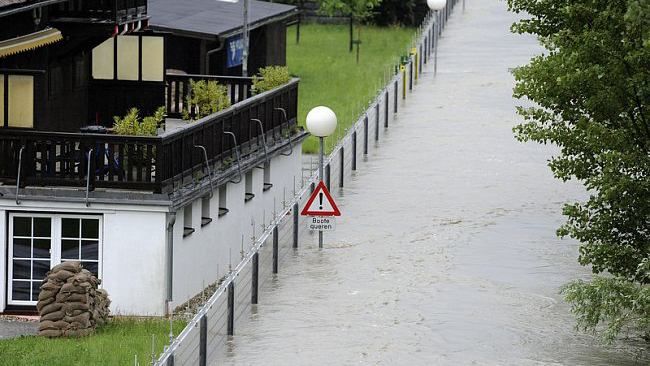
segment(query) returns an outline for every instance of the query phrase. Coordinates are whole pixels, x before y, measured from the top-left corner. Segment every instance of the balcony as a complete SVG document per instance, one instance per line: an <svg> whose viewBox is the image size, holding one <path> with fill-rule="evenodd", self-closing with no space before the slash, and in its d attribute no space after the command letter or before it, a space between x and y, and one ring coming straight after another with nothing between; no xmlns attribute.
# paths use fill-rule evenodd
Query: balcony
<svg viewBox="0 0 650 366"><path fill-rule="evenodd" d="M105 23L109 23L119 25L135 21L147 19L147 0L85 0L83 1L70 1L59 4L59 8L55 12L54 17L57 21L64 22Z"/></svg>
<svg viewBox="0 0 650 366"><path fill-rule="evenodd" d="M212 76L181 75L169 77L166 95L168 113L167 130L155 137L144 137L103 134L50 132L7 128L0 129L0 183L7 185L32 186L68 186L77 187L126 189L159 193L168 193L205 176L206 163L213 168L226 167L233 164L239 156L264 153L274 147L286 145L301 132L296 128L297 115L298 79L294 79L284 86L250 97L251 80L246 78L221 78L221 82L227 85L233 105L229 108L191 123L184 122L173 118L179 116L190 79L220 79Z"/></svg>

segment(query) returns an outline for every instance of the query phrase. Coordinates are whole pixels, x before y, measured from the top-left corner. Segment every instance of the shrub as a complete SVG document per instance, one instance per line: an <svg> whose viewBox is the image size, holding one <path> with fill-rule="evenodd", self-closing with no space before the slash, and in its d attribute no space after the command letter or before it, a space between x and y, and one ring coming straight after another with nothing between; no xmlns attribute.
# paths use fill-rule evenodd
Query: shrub
<svg viewBox="0 0 650 366"><path fill-rule="evenodd" d="M290 77L288 69L286 66L268 66L259 70L258 75L253 76L253 94L258 94L270 90L287 83L290 81Z"/></svg>
<svg viewBox="0 0 650 366"><path fill-rule="evenodd" d="M166 113L165 107L159 107L156 111L153 116L148 116L141 120L139 114L139 110L136 108L131 108L126 115L122 119L118 116L114 116L114 124L113 129L116 134L121 135L149 136L153 136L157 135L157 128L159 123L163 121Z"/></svg>
<svg viewBox="0 0 650 366"><path fill-rule="evenodd" d="M374 9L372 20L375 24L382 26L396 25L407 26L416 26L421 23L429 10L426 1L404 0L383 0L378 7Z"/></svg>
<svg viewBox="0 0 650 366"><path fill-rule="evenodd" d="M188 120L199 119L227 108L231 105L226 86L218 84L216 81L208 81L202 80L198 81L190 80L190 85L191 91L186 98L186 106L183 111L183 119Z"/></svg>

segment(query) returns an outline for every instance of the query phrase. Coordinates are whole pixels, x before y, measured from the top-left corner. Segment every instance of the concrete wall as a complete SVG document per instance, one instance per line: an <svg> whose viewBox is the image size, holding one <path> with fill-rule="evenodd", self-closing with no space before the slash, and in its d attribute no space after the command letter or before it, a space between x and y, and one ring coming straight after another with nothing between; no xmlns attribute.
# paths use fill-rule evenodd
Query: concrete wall
<svg viewBox="0 0 650 366"><path fill-rule="evenodd" d="M233 268L241 261L242 235L244 252L254 243L251 237L260 235L273 218L274 208L277 213L282 210L283 199L289 200L293 196L294 178L298 186L300 182L301 152L298 145L291 156L275 156L270 163L272 188L263 192L264 171L261 167L252 169L252 193L256 196L249 201L245 202L246 179L244 175L239 183L226 183L227 196L226 205L230 212L218 218L219 198L219 187L215 187L214 194L210 201L210 214L213 221L202 228L200 223L202 199L195 200L192 204L192 226L196 231L184 239L183 227L189 225L184 222L184 208L176 211L176 223L174 227L174 261L173 306L178 306L197 294L206 286L227 274L231 264Z"/></svg>
<svg viewBox="0 0 650 366"><path fill-rule="evenodd" d="M164 313L164 296L165 230L166 208L158 206L130 205L112 205L98 204L87 207L83 204L56 202L23 201L17 206L13 200L2 199L0 203L0 280L0 312L4 311L7 302L6 295L7 277L6 258L8 254L7 239L7 217L9 212L31 212L43 214L86 214L101 215L103 220L102 243L100 249L100 258L101 262L99 275L103 282L100 286L107 290L112 301L111 312L115 314L134 315L160 315Z"/></svg>
<svg viewBox="0 0 650 366"><path fill-rule="evenodd" d="M165 314L166 274L166 220L168 213L168 206L159 206L112 204L93 204L88 208L82 203L48 202L23 200L18 207L12 199L0 199L0 295L0 312L4 311L6 300L7 212L28 212L102 215L103 221L103 232L100 259L100 276L103 282L101 286L108 291L112 301L111 313L126 315L161 315ZM281 212L283 199L289 200L293 196L294 180L299 186L301 170L301 151L298 145L291 156L275 156L270 163L270 182L274 186L264 192L264 169L253 167L251 186L254 198L245 203L246 178L242 177L242 182L226 184L228 214L218 217L220 203L217 186L211 199L209 216L213 222L201 227L202 199L197 199L190 205L192 212L192 223L184 223L184 209L178 210L174 230L173 306L179 305L198 293L206 286L227 274L230 263L234 267L241 261L242 235L244 251L251 247L253 235L258 236L273 218L274 206L276 212ZM183 237L183 226L192 226L196 231L187 237Z"/></svg>

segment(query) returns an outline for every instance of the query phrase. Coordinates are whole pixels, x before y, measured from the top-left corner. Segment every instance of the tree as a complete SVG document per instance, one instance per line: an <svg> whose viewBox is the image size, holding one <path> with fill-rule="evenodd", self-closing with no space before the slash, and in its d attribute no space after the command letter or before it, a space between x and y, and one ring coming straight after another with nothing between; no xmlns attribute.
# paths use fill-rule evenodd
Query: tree
<svg viewBox="0 0 650 366"><path fill-rule="evenodd" d="M547 51L543 55L534 57L528 65L515 69L515 97L528 99L535 103L535 107L517 107L525 122L513 128L518 140L557 144L561 152L550 160L549 166L556 177L565 181L575 179L583 183L590 195L585 201L568 204L562 210L568 221L558 230L558 235L572 237L580 242L578 262L582 265L590 266L594 274L590 281L578 280L566 285L562 291L577 318L578 327L584 330L601 331L605 339L612 341L624 328L650 339L650 116L648 109L650 95L650 2L646 0L508 0L509 10L528 15L512 26L513 32L535 34Z"/></svg>
<svg viewBox="0 0 650 366"><path fill-rule="evenodd" d="M353 32L354 22L360 22L372 15L372 9L380 4L381 0L319 0L320 11L328 16L343 15L349 17L350 35L349 49L352 53L354 42L354 37Z"/></svg>

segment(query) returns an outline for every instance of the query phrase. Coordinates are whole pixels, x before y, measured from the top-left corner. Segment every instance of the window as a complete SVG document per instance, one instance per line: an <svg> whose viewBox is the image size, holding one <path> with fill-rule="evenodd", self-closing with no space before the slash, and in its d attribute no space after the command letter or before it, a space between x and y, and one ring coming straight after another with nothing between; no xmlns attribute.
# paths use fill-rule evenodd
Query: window
<svg viewBox="0 0 650 366"><path fill-rule="evenodd" d="M12 213L9 220L8 303L12 305L36 305L41 284L47 273L52 267L62 262L72 260L81 262L84 267L101 279L101 242L102 224L101 217L93 216L47 215L16 213Z"/></svg>
<svg viewBox="0 0 650 366"><path fill-rule="evenodd" d="M227 207L227 184L225 184L220 187L219 188L219 211L218 215L219 217L223 216L229 212L229 211Z"/></svg>
<svg viewBox="0 0 650 366"><path fill-rule="evenodd" d="M192 225L192 204L190 204L184 208L184 214L183 233L183 237L186 237L192 234L195 230Z"/></svg>
<svg viewBox="0 0 650 366"><path fill-rule="evenodd" d="M96 274L98 273L99 263L99 221L95 219L71 218L62 218L61 223L61 261L81 261L83 267Z"/></svg>
<svg viewBox="0 0 650 366"><path fill-rule="evenodd" d="M253 170L249 171L245 174L245 196L244 198L245 202L249 202L251 200L256 196L253 192Z"/></svg>
<svg viewBox="0 0 650 366"><path fill-rule="evenodd" d="M202 210L201 225L202 227L208 225L212 220L210 212L210 202L211 198L209 196L207 197L202 198L202 207L201 205Z"/></svg>
<svg viewBox="0 0 650 366"><path fill-rule="evenodd" d="M264 172L263 191L265 192L269 190L274 186L271 182L271 166L270 161L264 164Z"/></svg>
<svg viewBox="0 0 650 366"><path fill-rule="evenodd" d="M120 80L132 80L137 81L139 78L139 37L135 36L117 36L117 78Z"/></svg>
<svg viewBox="0 0 650 366"><path fill-rule="evenodd" d="M0 76L0 126L5 127L10 127L33 128L34 122L34 76L30 75L12 75L6 74ZM8 94L6 99L4 94Z"/></svg>
<svg viewBox="0 0 650 366"><path fill-rule="evenodd" d="M92 54L92 75L94 79L101 80L157 81L164 81L164 38L154 36L130 36L117 36L108 39L93 49Z"/></svg>

